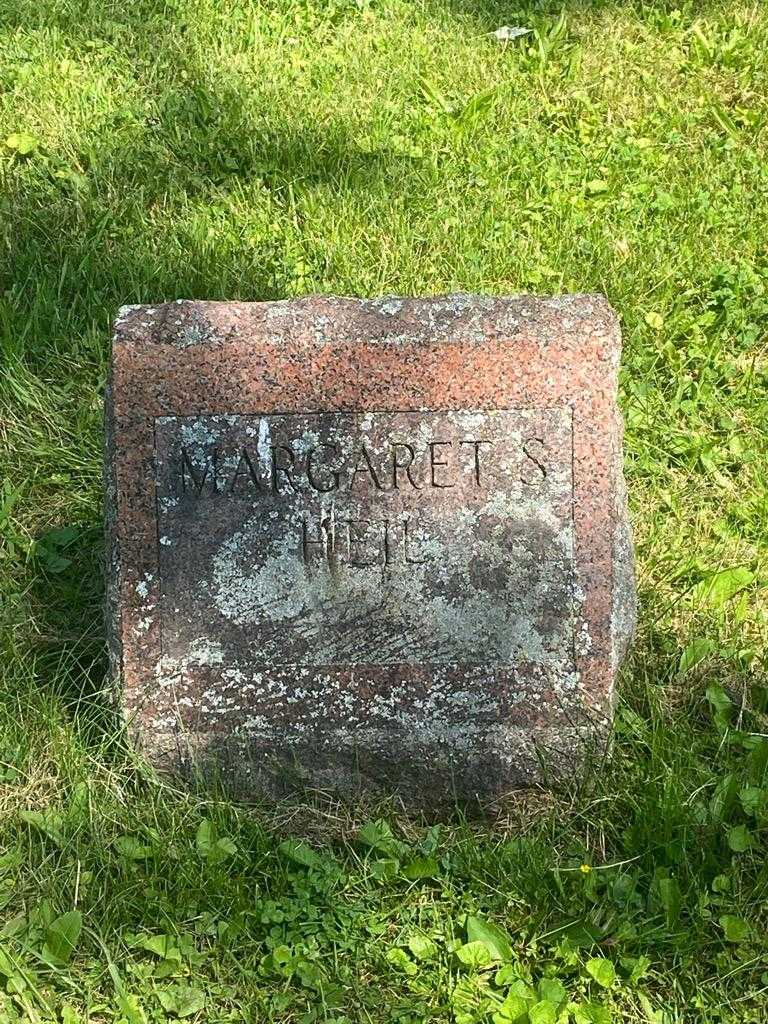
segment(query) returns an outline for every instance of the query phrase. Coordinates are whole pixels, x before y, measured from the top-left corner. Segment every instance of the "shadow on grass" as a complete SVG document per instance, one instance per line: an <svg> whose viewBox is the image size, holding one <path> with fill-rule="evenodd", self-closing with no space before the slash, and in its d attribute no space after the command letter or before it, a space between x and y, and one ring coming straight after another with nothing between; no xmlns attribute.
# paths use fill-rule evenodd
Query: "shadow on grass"
<svg viewBox="0 0 768 1024"><path fill-rule="evenodd" d="M233 87L213 86L190 46L184 23L171 16L158 17L152 1L117 8L85 3L76 18L57 4L16 2L5 5L0 25L29 31L52 25L78 46L104 35L117 45L128 36L131 49L171 48L174 67L185 69L188 79L145 88L134 110L107 118L96 109L75 171L45 151L15 162L0 204L4 213L2 229L12 271L3 300L9 365L20 367L37 389L37 408L10 392L20 443L10 462L31 506L50 501L51 486L66 489L56 497L59 531L38 530L23 586L34 622L26 641L38 684L55 691L88 729L112 733L115 719L100 700L108 673L102 615L102 517L66 519L66 507L73 487L95 488L96 454L101 448L100 402L106 375L109 324L120 305L186 298L267 300L283 297L295 283L296 266L305 254L292 251L269 228L270 217L288 215L301 228L293 190L311 184L362 192L381 180L395 193L408 186L414 163L396 154L362 152L342 121L321 126L292 119L288 129L281 110L256 122L248 115L248 97ZM93 409L86 419L89 472L66 475L70 453L83 444L79 411ZM23 423L41 409L56 429L28 448ZM242 228L230 214L219 232L214 210L229 203L242 211ZM253 219L255 242L248 234Z"/></svg>
<svg viewBox="0 0 768 1024"><path fill-rule="evenodd" d="M109 674L104 640L102 559L104 549L101 524L82 523L47 532L34 542L30 568L32 576L27 596L35 621L35 633L29 657L36 679L57 695L72 718L79 735L87 742L93 741L102 747L105 736L115 736L118 730L113 705L104 698Z"/></svg>
<svg viewBox="0 0 768 1024"><path fill-rule="evenodd" d="M397 153L362 151L344 123L283 125L279 117L254 124L243 112L246 100L234 89L213 91L201 75L188 86L165 88L157 118L151 115L128 126L106 122L91 133L99 139L80 159L82 174L63 173L53 160L18 176L5 200L10 215L5 223L14 271L9 315L25 324L25 356L38 371L52 358L69 353L77 335L96 323L102 333L121 304L170 301L177 298L269 300L282 297L295 286L296 266L307 254L287 249L285 240L270 230L269 216L288 216L299 233L303 216L294 198L301 188L326 184L340 192L364 192L382 181L393 194L408 193L419 170L417 162ZM217 208L229 215L233 206L241 219L235 228L231 216L216 223Z"/></svg>
<svg viewBox="0 0 768 1024"><path fill-rule="evenodd" d="M61 4L10 1L3 10L1 25L28 30L52 25L81 47L101 38L129 54L142 49L172 55L174 67L188 76L144 91L141 109L111 115L89 129L90 143L80 156L81 173L71 175L51 160L22 162L4 200L8 213L5 223L14 281L6 298L16 357L40 377L53 374L52 392L65 365L80 392L72 400L101 396L105 377L108 325L119 305L186 298L267 300L284 297L294 284L297 265L307 254L288 251L283 240L270 236L269 219L276 212L301 223L294 190L311 183L361 193L380 183L394 195L414 191L426 169L401 154L361 151L348 124L338 121L322 126L293 118L288 129L281 110L256 121L249 113L248 96L232 85L214 84L198 60L186 22L176 14L159 15L153 0L118 7L86 2L75 15L61 13ZM41 677L67 683L66 702L80 709L102 692L107 670L101 614L101 520L72 523L76 533L61 555L72 563L57 573L33 561L31 588L42 652L38 659ZM443 5L443 9L485 19L490 27L510 16L504 4L457 2ZM235 203L243 214L243 228L216 231L210 219L213 205ZM543 15L565 10L597 11L622 5L595 2L528 6L525 10ZM56 474L54 452L40 471ZM248 217L255 218L257 242L250 239ZM57 415L68 416L66 404Z"/></svg>

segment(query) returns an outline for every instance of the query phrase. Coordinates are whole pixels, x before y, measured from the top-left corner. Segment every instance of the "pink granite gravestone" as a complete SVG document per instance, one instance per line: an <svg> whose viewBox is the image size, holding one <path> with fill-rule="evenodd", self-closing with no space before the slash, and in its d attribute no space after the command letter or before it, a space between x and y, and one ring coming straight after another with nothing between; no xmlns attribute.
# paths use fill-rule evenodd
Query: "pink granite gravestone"
<svg viewBox="0 0 768 1024"><path fill-rule="evenodd" d="M494 298L461 294L440 298L363 300L321 297L271 303L178 303L122 309L116 326L107 409L108 595L112 663L124 710L137 742L159 766L216 768L241 791L279 793L297 782L349 792L361 786L433 803L449 796L486 798L576 768L589 744L604 737L611 715L616 670L634 629L635 608L632 552L622 473L621 423L615 402L621 339L614 314L600 296Z"/></svg>

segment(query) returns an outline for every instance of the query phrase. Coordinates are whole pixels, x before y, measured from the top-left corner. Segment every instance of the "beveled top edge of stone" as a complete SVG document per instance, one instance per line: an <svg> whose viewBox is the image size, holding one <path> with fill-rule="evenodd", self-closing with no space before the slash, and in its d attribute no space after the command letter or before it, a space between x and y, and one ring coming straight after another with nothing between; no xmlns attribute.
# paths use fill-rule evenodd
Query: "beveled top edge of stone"
<svg viewBox="0 0 768 1024"><path fill-rule="evenodd" d="M115 342L173 345L182 349L234 339L244 331L257 331L274 342L311 328L311 341L317 344L338 339L340 330L360 331L360 340L385 344L457 340L482 343L494 335L514 335L528 328L541 331L546 342L551 331L578 336L584 332L600 334L611 348L621 349L618 317L602 293L580 293L549 297L521 294L502 296L458 292L434 297L382 296L374 299L320 294L274 301L208 301L183 299L152 305L125 305L120 308L115 322Z"/></svg>

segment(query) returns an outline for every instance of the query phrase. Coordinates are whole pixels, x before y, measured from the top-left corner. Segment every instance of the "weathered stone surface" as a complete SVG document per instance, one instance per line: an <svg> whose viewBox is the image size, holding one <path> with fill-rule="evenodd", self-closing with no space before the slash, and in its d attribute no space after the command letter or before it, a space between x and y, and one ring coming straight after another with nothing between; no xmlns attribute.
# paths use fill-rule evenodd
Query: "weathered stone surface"
<svg viewBox="0 0 768 1024"><path fill-rule="evenodd" d="M621 423L615 405L620 339L614 315L601 297L577 296L549 300L456 295L437 299L312 299L260 304L180 302L156 307L125 307L118 318L107 407L108 587L112 667L137 742L162 766L215 763L240 789L279 792L295 780L347 790L378 787L430 802L452 794L483 799L542 778L542 765L568 772L610 720L615 673L635 625L632 551L621 466Z"/></svg>

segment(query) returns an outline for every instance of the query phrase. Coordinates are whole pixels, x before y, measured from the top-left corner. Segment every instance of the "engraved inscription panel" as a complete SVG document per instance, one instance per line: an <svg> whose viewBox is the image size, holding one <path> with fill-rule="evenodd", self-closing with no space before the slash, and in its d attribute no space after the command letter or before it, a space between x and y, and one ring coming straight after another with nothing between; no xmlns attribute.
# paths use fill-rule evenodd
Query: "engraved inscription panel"
<svg viewBox="0 0 768 1024"><path fill-rule="evenodd" d="M155 422L158 530L163 655L253 669L271 665L540 665L573 663L572 421L570 408L524 410L291 414L159 418Z"/></svg>

